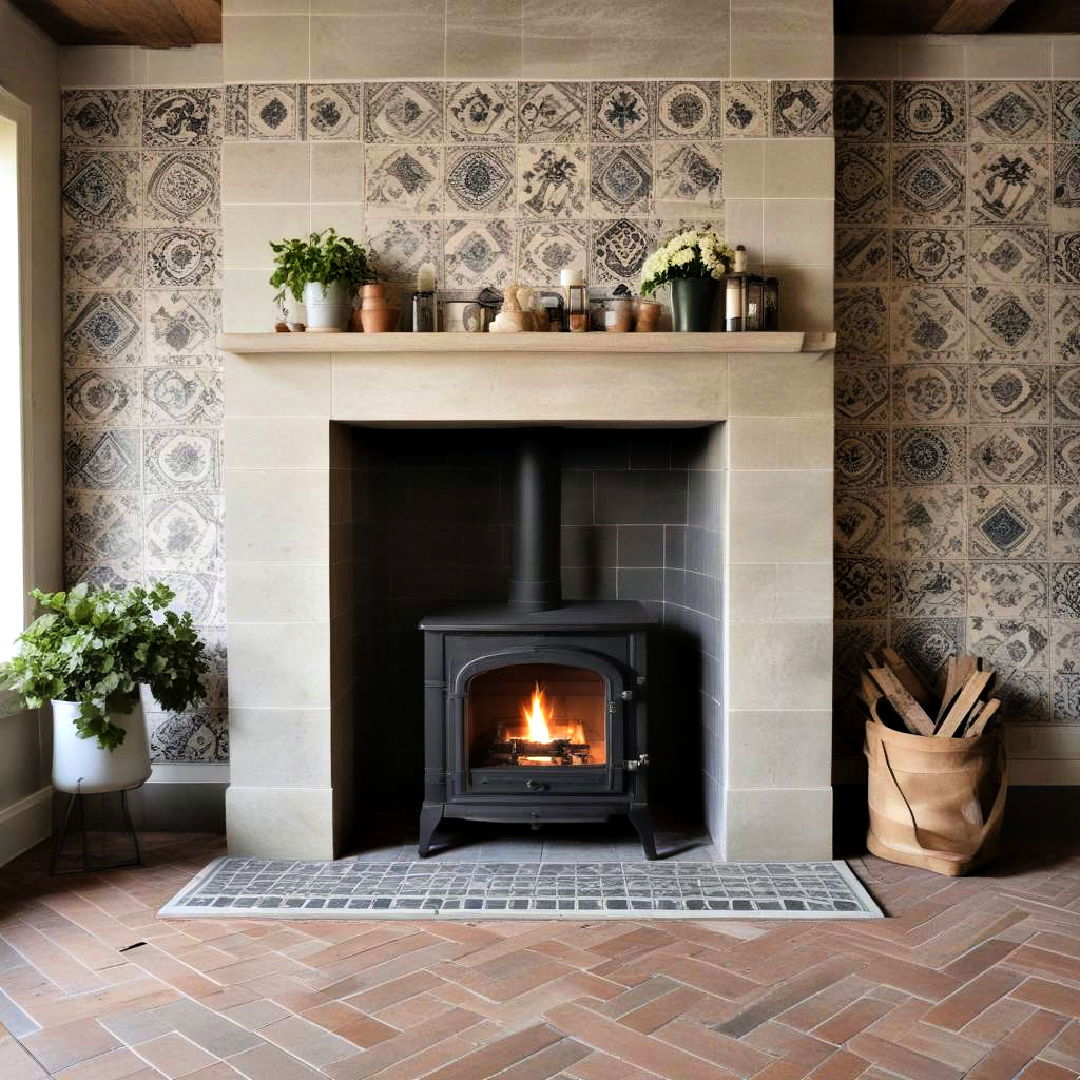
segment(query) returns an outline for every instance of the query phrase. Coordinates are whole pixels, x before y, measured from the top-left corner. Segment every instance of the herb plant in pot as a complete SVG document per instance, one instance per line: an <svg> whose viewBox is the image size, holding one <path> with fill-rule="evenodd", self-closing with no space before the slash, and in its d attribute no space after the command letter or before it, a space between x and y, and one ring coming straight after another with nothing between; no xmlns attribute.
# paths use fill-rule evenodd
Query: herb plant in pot
<svg viewBox="0 0 1080 1080"><path fill-rule="evenodd" d="M82 583L68 592L32 592L43 613L19 636L19 653L4 667L4 682L21 695L26 708L38 708L51 701L54 733L53 785L57 790L84 794L125 790L139 786L151 775L149 752L139 688L144 684L165 711L184 711L203 698L201 677L208 669L204 643L198 638L189 613L179 614L167 609L175 594L159 582L149 589L136 586L123 591L95 590Z"/></svg>
<svg viewBox="0 0 1080 1080"><path fill-rule="evenodd" d="M275 268L269 283L279 290L274 299L281 304L288 292L296 302L304 302L307 312L307 330L316 332L341 331L348 325L352 298L358 288L372 278L365 249L351 238L338 235L333 228L310 234L307 239L293 238L271 244Z"/></svg>
<svg viewBox="0 0 1080 1080"><path fill-rule="evenodd" d="M648 296L664 285L670 284L673 326L676 331L708 331L713 329L719 292L719 281L730 269L734 260L734 252L723 239L710 230L695 230L691 229L677 234L646 259L642 269L641 293Z"/></svg>

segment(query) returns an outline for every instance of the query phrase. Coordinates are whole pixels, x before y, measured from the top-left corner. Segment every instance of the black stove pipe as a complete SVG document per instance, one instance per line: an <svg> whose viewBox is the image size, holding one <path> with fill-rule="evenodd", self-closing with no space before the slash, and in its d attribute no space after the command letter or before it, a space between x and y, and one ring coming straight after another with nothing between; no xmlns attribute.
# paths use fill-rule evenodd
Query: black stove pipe
<svg viewBox="0 0 1080 1080"><path fill-rule="evenodd" d="M514 552L509 594L509 605L524 611L542 611L561 607L560 554L561 466L559 449L553 438L554 429L530 428L520 431L517 453L516 501Z"/></svg>

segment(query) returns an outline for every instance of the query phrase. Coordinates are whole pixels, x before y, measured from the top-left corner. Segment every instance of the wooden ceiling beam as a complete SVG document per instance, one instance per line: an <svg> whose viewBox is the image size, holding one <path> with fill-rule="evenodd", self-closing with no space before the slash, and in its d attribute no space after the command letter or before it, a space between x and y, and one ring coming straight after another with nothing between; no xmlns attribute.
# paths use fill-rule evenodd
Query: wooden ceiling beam
<svg viewBox="0 0 1080 1080"><path fill-rule="evenodd" d="M161 48L221 42L221 0L13 0L16 6L56 41L64 45L131 45Z"/></svg>
<svg viewBox="0 0 1080 1080"><path fill-rule="evenodd" d="M978 34L988 32L1011 5L1014 0L952 0L932 28L932 32L946 34Z"/></svg>

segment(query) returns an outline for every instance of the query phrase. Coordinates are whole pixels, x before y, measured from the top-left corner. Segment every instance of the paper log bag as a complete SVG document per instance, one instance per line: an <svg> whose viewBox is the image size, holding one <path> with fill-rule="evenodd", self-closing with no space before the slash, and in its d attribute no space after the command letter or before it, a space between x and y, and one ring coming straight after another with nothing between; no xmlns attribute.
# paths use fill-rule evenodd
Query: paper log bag
<svg viewBox="0 0 1080 1080"><path fill-rule="evenodd" d="M1007 788L1005 757L1000 726L995 724L987 733L969 738L936 738L900 732L873 721L867 721L865 751L868 762L868 790L870 821L868 845L870 852L888 860L953 876L965 874L995 857Z"/></svg>

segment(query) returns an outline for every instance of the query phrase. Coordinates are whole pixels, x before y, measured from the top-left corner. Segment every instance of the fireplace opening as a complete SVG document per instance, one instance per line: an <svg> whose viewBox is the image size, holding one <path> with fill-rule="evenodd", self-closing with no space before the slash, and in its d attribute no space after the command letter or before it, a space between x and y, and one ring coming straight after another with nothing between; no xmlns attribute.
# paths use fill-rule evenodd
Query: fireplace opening
<svg viewBox="0 0 1080 1080"><path fill-rule="evenodd" d="M468 684L466 700L467 767L474 776L478 770L513 768L598 768L606 765L608 737L606 731L607 701L606 683L599 674L586 669L548 663L514 664L475 675Z"/></svg>
<svg viewBox="0 0 1080 1080"><path fill-rule="evenodd" d="M425 795L425 719L435 695L446 740L446 765L479 821L497 822L495 827L443 821L440 838L515 834L505 817L480 817L485 794L520 791L535 797L516 827L531 825L539 804L567 790L598 798L648 784L648 801L667 831L689 836L720 832L722 656L722 425L675 428L554 428L550 435L559 482L547 527L532 535L540 546L520 550L520 428L395 427L335 424L331 500L334 586L353 599L335 624L333 661L353 719L356 843L361 851L413 832ZM510 733L539 684L558 724L581 723L589 759L583 763L573 738L541 755L522 745L498 748L498 722ZM633 729L646 704L650 730L647 767L639 767ZM634 619L612 622L610 603L633 605ZM553 480L539 457L533 478L539 491ZM425 637L442 637L436 655L425 655ZM644 637L647 622L648 687L637 685L645 673ZM475 609L483 615L455 620L452 613ZM576 763L552 765L555 753ZM545 763L520 763L528 756L548 758ZM592 706L568 703L589 696ZM431 619L432 634L417 628Z"/></svg>

